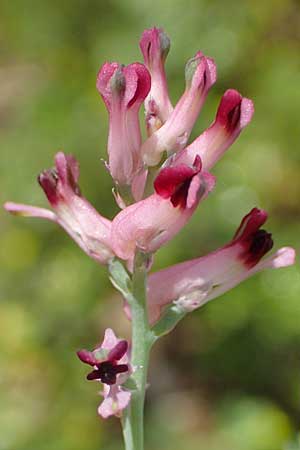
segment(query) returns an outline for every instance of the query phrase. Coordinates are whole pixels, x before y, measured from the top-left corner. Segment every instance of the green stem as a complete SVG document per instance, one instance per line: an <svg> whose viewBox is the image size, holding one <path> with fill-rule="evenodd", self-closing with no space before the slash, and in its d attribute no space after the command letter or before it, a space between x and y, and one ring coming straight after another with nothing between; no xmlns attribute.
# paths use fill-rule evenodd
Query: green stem
<svg viewBox="0 0 300 450"><path fill-rule="evenodd" d="M150 329L147 315L146 300L146 267L147 263L145 254L137 253L135 260L135 264L132 281L132 289L133 297L130 303L131 309L132 333L132 356L131 361L134 371L131 377L135 384L135 389L132 394L130 405L125 412L122 419L122 424L126 450L143 450L144 446L144 406L148 364L150 350L154 341L153 334Z"/></svg>

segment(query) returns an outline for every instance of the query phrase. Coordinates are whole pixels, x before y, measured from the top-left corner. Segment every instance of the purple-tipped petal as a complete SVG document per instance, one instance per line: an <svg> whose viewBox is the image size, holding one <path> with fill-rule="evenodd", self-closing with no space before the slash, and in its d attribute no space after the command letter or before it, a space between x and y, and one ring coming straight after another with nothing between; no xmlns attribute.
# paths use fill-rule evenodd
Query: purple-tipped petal
<svg viewBox="0 0 300 450"><path fill-rule="evenodd" d="M158 320L166 306L175 302L178 307L188 312L223 294L257 272L267 268L278 268L295 264L295 251L289 247L282 248L272 255L264 259L260 259L272 248L272 242L270 234L259 228L265 222L267 215L265 211L254 208L242 221L233 239L225 246L205 256L175 265L150 275L148 283L148 307L149 319L152 324Z"/></svg>
<svg viewBox="0 0 300 450"><path fill-rule="evenodd" d="M100 70L97 79L97 88L101 95L106 105L110 117L108 143L108 154L109 156L108 167L117 187L121 188L125 188L131 185L135 177L141 170L143 165L140 151L141 139L141 134L139 120L139 110L142 103L145 99L150 89L151 83L150 75L145 66L139 63L134 63L125 67L117 63L105 63Z"/></svg>
<svg viewBox="0 0 300 450"><path fill-rule="evenodd" d="M7 202L3 207L12 214L45 218L58 223L87 254L98 262L106 264L114 255L111 249L110 238L110 234L111 222L99 214L87 200L80 194L80 190L77 183L79 175L79 167L78 163L72 155L66 155L62 152L58 152L55 158L55 168L43 171L39 176L38 180L55 212L54 213L45 209L32 206Z"/></svg>
<svg viewBox="0 0 300 450"><path fill-rule="evenodd" d="M251 120L254 112L253 102L246 98L242 97L238 91L229 88L224 94L221 100L217 113L216 118L212 125L206 130L188 146L177 154L172 163L174 165L182 163L189 164L193 161L196 155L200 156L202 161L204 170L209 170L215 165L225 152L233 143L238 137L240 133L248 124Z"/></svg>
<svg viewBox="0 0 300 450"><path fill-rule="evenodd" d="M170 47L170 40L163 30L154 27L154 28L144 31L140 41L140 46L144 59L145 64L151 75L151 89L145 101L146 121L149 136L163 124L164 124L172 112L173 108L169 98L167 83L164 64Z"/></svg>
<svg viewBox="0 0 300 450"><path fill-rule="evenodd" d="M242 220L240 225L237 230L233 238L232 242L240 240L245 240L260 228L267 220L268 216L267 212L261 209L257 208L253 208Z"/></svg>
<svg viewBox="0 0 300 450"><path fill-rule="evenodd" d="M201 52L198 52L195 57L188 61L185 72L186 78L186 88L184 93L176 105L172 113L164 125L151 135L144 143L141 148L145 165L154 166L158 164L162 156L163 152L173 153L180 150L185 147L195 122L199 114L210 88L216 80L216 68L213 60L204 56Z"/></svg>
<svg viewBox="0 0 300 450"><path fill-rule="evenodd" d="M121 259L130 260L133 258L136 248L138 248L147 253L151 253L155 251L176 235L191 217L201 199L202 201L214 186L214 178L209 174L199 172L199 168L182 167L163 168L154 183L156 193L126 208L115 217L112 223L112 229L111 238L114 251Z"/></svg>

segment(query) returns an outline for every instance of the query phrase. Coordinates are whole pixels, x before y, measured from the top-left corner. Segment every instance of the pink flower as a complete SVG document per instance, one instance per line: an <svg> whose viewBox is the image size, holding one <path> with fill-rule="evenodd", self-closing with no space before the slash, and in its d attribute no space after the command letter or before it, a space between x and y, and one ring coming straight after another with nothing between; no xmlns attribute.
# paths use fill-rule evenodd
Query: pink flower
<svg viewBox="0 0 300 450"><path fill-rule="evenodd" d="M97 88L101 95L104 101L110 116L109 126L108 147L108 154L109 156L108 167L117 187L121 187L128 188L142 169L142 159L140 150L141 142L141 134L139 120L139 110L150 89L151 82L150 75L145 66L139 63L134 63L125 67L115 62L111 63L106 62L102 67L99 72L97 79ZM133 192L134 197L140 197L141 194L136 187L137 191Z"/></svg>
<svg viewBox="0 0 300 450"><path fill-rule="evenodd" d="M144 31L140 41L140 46L144 59L145 64L151 75L151 89L145 101L146 121L148 133L150 135L164 124L171 114L173 110L173 108L169 98L168 89L164 65L166 59L170 48L170 40L163 30L154 27L154 28Z"/></svg>
<svg viewBox="0 0 300 450"><path fill-rule="evenodd" d="M191 311L226 292L254 274L266 268L277 268L292 265L295 260L295 250L289 247L283 247L265 259L261 259L273 246L271 234L260 228L265 222L268 214L262 210L255 208L243 218L241 224L231 242L225 246L205 256L181 263L152 274L149 278L148 291L148 305L150 322L155 323L160 317L165 306L174 303L184 311Z"/></svg>
<svg viewBox="0 0 300 450"><path fill-rule="evenodd" d="M181 163L190 164L198 154L201 158L204 170L208 170L214 165L237 138L244 127L246 127L251 120L254 112L254 107L252 101L240 95L238 91L229 88L222 97L217 113L216 118L212 125L188 146L175 156L172 164L176 164Z"/></svg>
<svg viewBox="0 0 300 450"><path fill-rule="evenodd" d="M154 252L165 243L174 237L189 220L196 208L200 200L204 199L209 192L213 189L215 181L213 176L205 172L201 172L201 163L200 158L196 158L193 167L181 164L175 167L167 167L161 170L154 183L155 193L147 198L127 207L113 219L111 236L114 252L122 259L129 260L133 258L136 248L148 253Z"/></svg>
<svg viewBox="0 0 300 450"><path fill-rule="evenodd" d="M107 263L114 255L111 248L110 237L111 221L101 216L85 198L81 196L77 182L79 177L79 167L78 163L73 156L58 152L55 158L55 168L43 171L39 176L38 180L55 212L42 208L9 202L5 203L4 208L11 213L18 215L44 218L50 220L59 224L90 257L103 264Z"/></svg>
<svg viewBox="0 0 300 450"><path fill-rule="evenodd" d="M185 70L186 88L184 93L176 105L173 111L163 126L153 133L144 143L141 148L144 161L148 166L155 166L160 162L163 152L173 153L185 147L195 122L197 118L210 88L216 82L216 69L214 61L210 58L206 57L199 51L195 56L187 62Z"/></svg>
<svg viewBox="0 0 300 450"><path fill-rule="evenodd" d="M87 376L87 380L97 380L103 383L103 395L104 399L98 409L98 413L104 418L114 415L120 417L122 410L126 408L130 401L131 395L130 391L126 390L121 386L127 379L130 375L131 371L131 367L129 363L128 350L128 341L117 339L112 329L106 329L104 339L101 345L91 352L87 350L81 350L77 352L79 359L83 362L93 367L93 369Z"/></svg>

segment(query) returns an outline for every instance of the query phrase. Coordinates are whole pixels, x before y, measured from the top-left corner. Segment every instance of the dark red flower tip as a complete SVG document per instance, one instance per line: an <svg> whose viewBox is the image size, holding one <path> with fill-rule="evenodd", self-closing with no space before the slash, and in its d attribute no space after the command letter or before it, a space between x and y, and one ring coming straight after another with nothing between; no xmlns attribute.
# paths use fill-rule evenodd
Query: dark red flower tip
<svg viewBox="0 0 300 450"><path fill-rule="evenodd" d="M62 152L57 152L55 159L55 163L58 179L62 186L70 188L77 195L81 195L79 185L78 187L79 171L79 165L77 160L71 154L67 154L67 155Z"/></svg>
<svg viewBox="0 0 300 450"><path fill-rule="evenodd" d="M238 91L232 89L228 89L224 94L221 100L220 104L218 108L216 120L225 128L228 133L232 133L239 123L241 114L241 105L243 98Z"/></svg>
<svg viewBox="0 0 300 450"><path fill-rule="evenodd" d="M181 206L179 207L185 208L189 189L193 177L201 171L201 160L199 156L196 156L193 168L183 163L173 167L167 167L161 170L154 182L154 186L156 193L165 199L170 199L174 207Z"/></svg>
<svg viewBox="0 0 300 450"><path fill-rule="evenodd" d="M111 350L110 351L107 358L110 361L117 361L121 359L124 356L128 349L128 342L125 340L121 340L123 341L119 341L117 345Z"/></svg>
<svg viewBox="0 0 300 450"><path fill-rule="evenodd" d="M118 365L111 361L105 361L97 365L98 368L94 370L87 375L87 380L99 380L105 384L112 385L116 383L116 376L121 373L124 373L128 371L128 365L124 364Z"/></svg>
<svg viewBox="0 0 300 450"><path fill-rule="evenodd" d="M94 355L93 352L83 349L84 350L80 350L76 353L78 357L82 362L87 364L93 366L97 365L97 360Z"/></svg>
<svg viewBox="0 0 300 450"><path fill-rule="evenodd" d="M266 211L257 208L253 208L242 220L241 223L234 236L232 242L238 241L246 239L255 232L266 222L268 215Z"/></svg>
<svg viewBox="0 0 300 450"><path fill-rule="evenodd" d="M43 189L51 205L55 207L59 201L63 200L67 190L71 191L75 194L80 196L81 195L79 187L77 183L79 176L79 165L75 158L71 155L66 155L62 152L57 152L55 159L55 168L48 169L41 172L38 177L38 182Z"/></svg>
<svg viewBox="0 0 300 450"><path fill-rule="evenodd" d="M245 250L241 256L245 265L250 268L255 266L260 260L263 256L271 250L273 246L273 242L272 235L263 229L259 229L248 237L247 241L244 242Z"/></svg>
<svg viewBox="0 0 300 450"><path fill-rule="evenodd" d="M50 204L55 206L59 200L59 196L57 191L58 177L57 171L54 169L49 169L41 172L38 177L38 181L40 185L44 191L50 203Z"/></svg>
<svg viewBox="0 0 300 450"><path fill-rule="evenodd" d="M151 86L151 77L149 72L143 64L139 63L134 63L124 68L125 76L128 84L130 81L131 89L131 97L128 101L127 106L129 108L136 103L139 105L144 101L148 94L150 90Z"/></svg>
<svg viewBox="0 0 300 450"><path fill-rule="evenodd" d="M101 95L106 106L108 110L110 110L111 98L111 90L110 81L116 71L121 69L122 65L117 62L105 62L101 67L98 73L97 78L96 85L97 89Z"/></svg>
<svg viewBox="0 0 300 450"><path fill-rule="evenodd" d="M230 245L238 243L243 247L239 257L248 268L255 266L260 260L273 246L272 234L260 228L267 220L267 215L266 211L254 207L243 219Z"/></svg>

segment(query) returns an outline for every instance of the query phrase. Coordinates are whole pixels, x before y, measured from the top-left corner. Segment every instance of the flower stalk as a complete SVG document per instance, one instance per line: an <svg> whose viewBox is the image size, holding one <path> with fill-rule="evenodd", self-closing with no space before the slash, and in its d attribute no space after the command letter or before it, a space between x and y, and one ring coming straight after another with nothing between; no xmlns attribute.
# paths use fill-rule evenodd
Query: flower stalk
<svg viewBox="0 0 300 450"><path fill-rule="evenodd" d="M148 365L150 351L155 339L154 335L150 328L147 311L147 295L146 291L147 285L147 277L148 255L138 251L135 256L134 265L134 269L132 277L132 296L129 302L131 310L132 336L132 351L131 362L133 369L133 373L131 377L135 387L132 396L130 404L123 414L122 421L123 434L125 443L126 450L143 450L144 446L144 406L146 389Z"/></svg>

